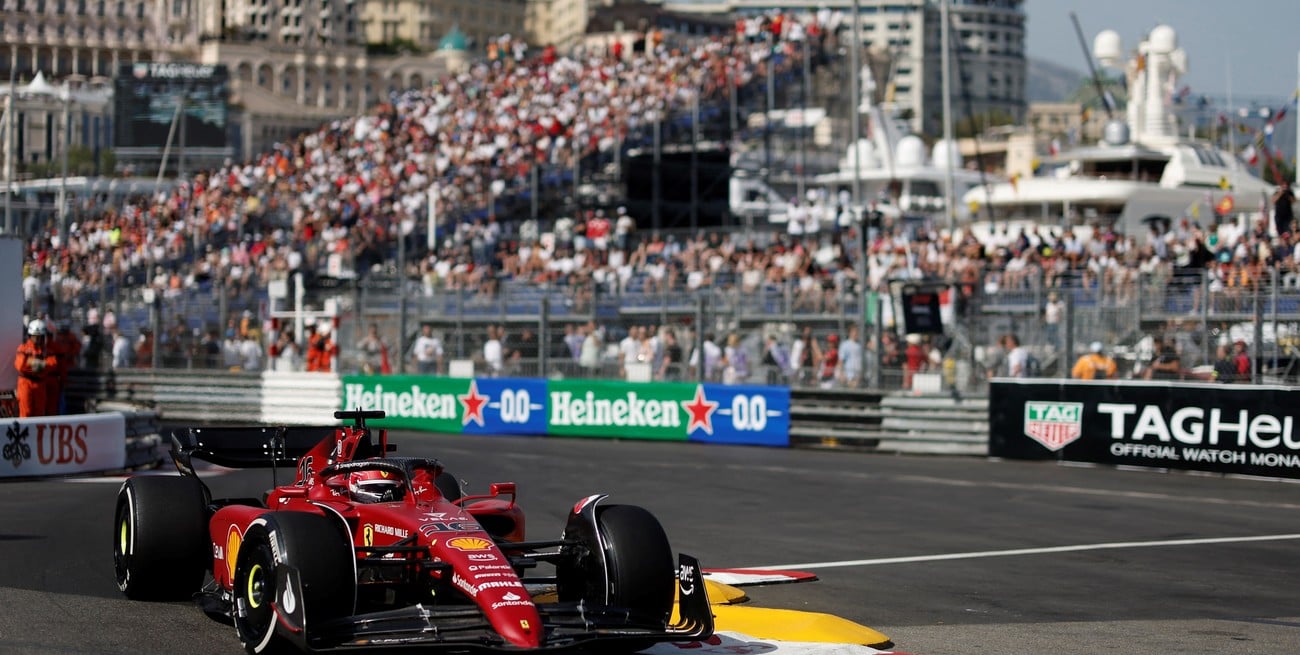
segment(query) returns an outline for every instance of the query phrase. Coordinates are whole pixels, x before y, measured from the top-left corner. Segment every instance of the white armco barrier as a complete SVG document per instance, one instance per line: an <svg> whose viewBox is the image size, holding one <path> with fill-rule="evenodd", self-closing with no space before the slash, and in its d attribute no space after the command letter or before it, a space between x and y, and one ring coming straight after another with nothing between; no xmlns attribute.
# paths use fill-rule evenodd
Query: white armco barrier
<svg viewBox="0 0 1300 655"><path fill-rule="evenodd" d="M27 477L61 475L123 469L126 459L125 417L120 412L28 418L6 420L3 456L5 461L0 463L0 477Z"/></svg>
<svg viewBox="0 0 1300 655"><path fill-rule="evenodd" d="M341 408L342 388L341 378L333 374L270 371L262 374L262 390L260 423L274 425L291 424L302 425L335 425L338 421L333 418L333 412Z"/></svg>

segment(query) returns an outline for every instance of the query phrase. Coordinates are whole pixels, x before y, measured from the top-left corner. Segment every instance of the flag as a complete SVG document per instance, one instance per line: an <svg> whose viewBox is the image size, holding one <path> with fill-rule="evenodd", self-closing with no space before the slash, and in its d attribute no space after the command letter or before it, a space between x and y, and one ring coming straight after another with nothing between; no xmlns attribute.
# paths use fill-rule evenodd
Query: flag
<svg viewBox="0 0 1300 655"><path fill-rule="evenodd" d="M1241 156L1244 161L1251 166L1257 165L1259 157L1259 154L1253 143L1246 146L1246 148L1242 151Z"/></svg>
<svg viewBox="0 0 1300 655"><path fill-rule="evenodd" d="M1225 190L1229 189L1231 187L1231 183L1229 179L1225 176L1221 176L1218 183L1219 188Z"/></svg>
<svg viewBox="0 0 1300 655"><path fill-rule="evenodd" d="M1059 155L1060 150L1060 140L1057 138L1053 138L1049 145L1049 153L1053 156Z"/></svg>
<svg viewBox="0 0 1300 655"><path fill-rule="evenodd" d="M388 353L387 345L381 342L381 362L380 373L384 375L388 375L392 374L392 369Z"/></svg>
<svg viewBox="0 0 1300 655"><path fill-rule="evenodd" d="M1231 195L1225 195L1215 206L1215 210L1218 215L1223 216L1228 214L1234 209L1234 202Z"/></svg>

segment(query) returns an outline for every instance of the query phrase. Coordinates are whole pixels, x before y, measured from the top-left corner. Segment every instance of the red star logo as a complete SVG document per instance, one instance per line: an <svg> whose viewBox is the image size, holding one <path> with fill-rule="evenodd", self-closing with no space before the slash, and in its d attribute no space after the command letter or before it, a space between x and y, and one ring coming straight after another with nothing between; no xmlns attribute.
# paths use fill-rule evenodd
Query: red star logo
<svg viewBox="0 0 1300 655"><path fill-rule="evenodd" d="M477 389L476 380L471 380L470 386L467 394L458 396L459 401L461 402L465 410L462 419L462 425L467 425L472 421L477 423L480 427L484 426L483 409L489 400L488 396L480 395Z"/></svg>
<svg viewBox="0 0 1300 655"><path fill-rule="evenodd" d="M697 385L693 400L689 402L682 401L681 405L690 415L687 431L688 435L700 427L708 434L713 434L711 419L712 413L717 410L719 403L715 401L707 401L702 385Z"/></svg>

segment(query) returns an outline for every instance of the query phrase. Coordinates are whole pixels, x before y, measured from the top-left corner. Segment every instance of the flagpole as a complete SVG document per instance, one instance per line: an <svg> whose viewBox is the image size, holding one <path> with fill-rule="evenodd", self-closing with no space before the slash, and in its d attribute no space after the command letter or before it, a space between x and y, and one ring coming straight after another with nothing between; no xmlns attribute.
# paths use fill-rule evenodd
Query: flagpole
<svg viewBox="0 0 1300 655"><path fill-rule="evenodd" d="M1232 70L1231 55L1226 53L1226 68L1227 100L1229 115L1230 117L1234 111L1233 101L1232 78ZM1234 163L1239 159L1235 144L1235 130L1231 128L1231 118L1228 132L1229 144L1229 151L1233 159ZM1217 204L1212 203L1211 208L1216 224L1221 222L1221 216L1218 210ZM1232 171L1233 178L1231 181L1231 187L1235 190L1237 179L1238 165L1234 165Z"/></svg>
<svg viewBox="0 0 1300 655"><path fill-rule="evenodd" d="M1296 90L1293 96L1292 104L1295 104L1296 114L1293 119L1296 121L1296 148L1293 160L1293 170L1295 182L1294 186L1300 187L1300 51L1297 52L1297 81Z"/></svg>

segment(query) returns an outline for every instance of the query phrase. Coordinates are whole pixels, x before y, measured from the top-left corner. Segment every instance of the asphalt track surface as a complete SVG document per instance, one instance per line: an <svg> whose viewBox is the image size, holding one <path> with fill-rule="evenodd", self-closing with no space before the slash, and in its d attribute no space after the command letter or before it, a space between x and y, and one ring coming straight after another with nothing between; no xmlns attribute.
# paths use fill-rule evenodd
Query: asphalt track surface
<svg viewBox="0 0 1300 655"><path fill-rule="evenodd" d="M754 604L832 613L875 628L893 638L898 651L932 655L1150 653L1283 654L1300 652L1300 595L1297 591L1297 547L1300 543L1300 485L1289 482L957 457L901 457L838 451L785 450L647 442L494 437L478 438L393 433L401 455L438 456L475 492L495 481L516 481L532 537L559 535L568 507L588 493L607 492L613 501L643 505L661 518L675 549L697 555L708 568L798 565L819 575L818 582L748 589ZM116 480L66 479L0 482L0 653L209 654L241 652L233 628L210 619L189 603L143 604L122 599L113 582L110 539ZM215 494L247 496L269 487L268 470L232 472L207 478Z"/></svg>

